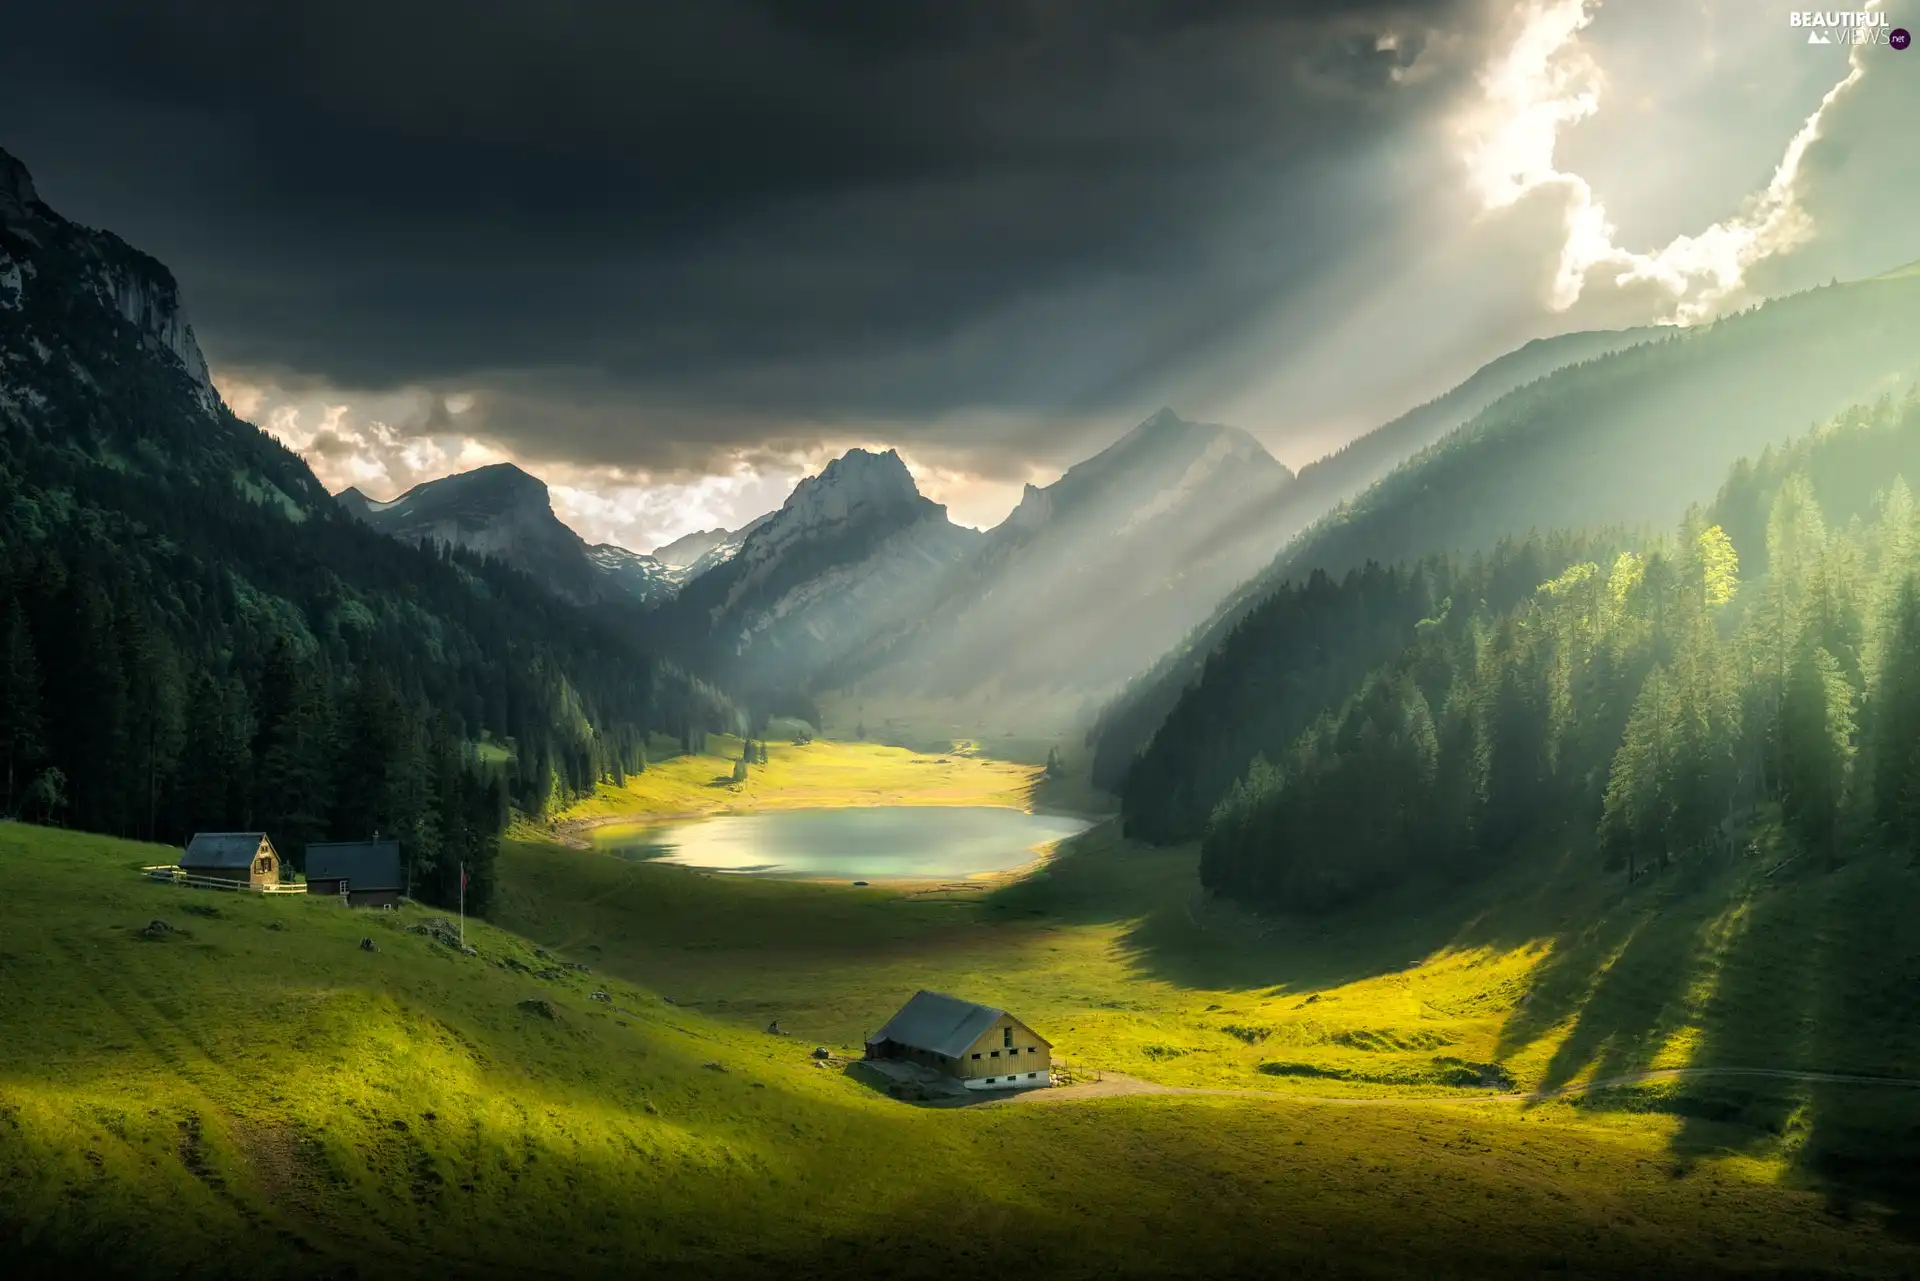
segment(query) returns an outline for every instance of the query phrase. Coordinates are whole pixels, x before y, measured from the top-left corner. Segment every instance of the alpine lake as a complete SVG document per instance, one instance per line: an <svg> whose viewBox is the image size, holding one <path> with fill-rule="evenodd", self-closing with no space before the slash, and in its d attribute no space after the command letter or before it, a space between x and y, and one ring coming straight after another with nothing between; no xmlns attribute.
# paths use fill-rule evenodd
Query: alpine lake
<svg viewBox="0 0 1920 1281"><path fill-rule="evenodd" d="M1093 826L1089 820L990 806L900 805L790 810L711 816L602 827L589 834L594 848L624 859L670 863L710 872L787 879L878 880L961 879L1009 871L1033 861L1041 847L1075 836Z"/></svg>

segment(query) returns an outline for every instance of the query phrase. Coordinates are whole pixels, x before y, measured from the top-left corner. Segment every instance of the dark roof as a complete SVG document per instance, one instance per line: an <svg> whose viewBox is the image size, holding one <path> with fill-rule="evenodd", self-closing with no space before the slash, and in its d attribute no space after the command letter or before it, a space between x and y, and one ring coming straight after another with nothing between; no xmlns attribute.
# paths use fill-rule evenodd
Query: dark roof
<svg viewBox="0 0 1920 1281"><path fill-rule="evenodd" d="M393 839L355 842L315 843L306 846L306 876L308 880L345 879L352 890L403 889L398 842Z"/></svg>
<svg viewBox="0 0 1920 1281"><path fill-rule="evenodd" d="M1007 1012L999 1009L980 1005L943 994L922 990L917 992L883 1028L870 1039L873 1044L886 1041L951 1057L960 1055Z"/></svg>
<svg viewBox="0 0 1920 1281"><path fill-rule="evenodd" d="M180 862L181 867L241 869L250 867L267 835L260 832L227 832L223 833L195 833L186 847Z"/></svg>

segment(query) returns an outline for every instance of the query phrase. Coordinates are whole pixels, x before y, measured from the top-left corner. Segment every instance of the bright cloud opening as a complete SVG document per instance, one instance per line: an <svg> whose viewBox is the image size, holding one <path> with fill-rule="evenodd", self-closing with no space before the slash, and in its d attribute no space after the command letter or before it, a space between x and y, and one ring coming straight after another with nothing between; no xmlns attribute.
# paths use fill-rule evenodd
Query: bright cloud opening
<svg viewBox="0 0 1920 1281"><path fill-rule="evenodd" d="M1847 74L1831 87L1787 144L1767 186L1747 197L1737 212L1694 235L1679 235L1662 248L1644 253L1618 245L1616 227L1585 177L1558 169L1555 154L1562 131L1599 113L1606 78L1579 37L1599 11L1600 0L1533 0L1516 15L1514 39L1480 76L1482 99L1462 125L1468 179L1486 214L1498 213L1541 189L1559 188L1565 195L1564 238L1548 301L1556 312L1573 307L1594 275L1602 272L1615 286L1654 283L1673 300L1663 319L1685 325L1707 319L1740 290L1750 266L1805 244L1816 230L1800 199L1801 167L1831 108L1865 76L1864 44L1852 47Z"/></svg>

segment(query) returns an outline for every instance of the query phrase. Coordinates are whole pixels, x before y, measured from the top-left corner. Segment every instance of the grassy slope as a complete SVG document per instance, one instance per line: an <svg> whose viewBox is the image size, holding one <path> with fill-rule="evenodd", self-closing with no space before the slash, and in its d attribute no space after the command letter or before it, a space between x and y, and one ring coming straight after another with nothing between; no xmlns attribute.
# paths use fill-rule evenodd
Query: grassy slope
<svg viewBox="0 0 1920 1281"><path fill-rule="evenodd" d="M1881 1091L1657 1086L1525 1108L1434 1085L1434 1056L1502 1062L1528 1084L1683 1061L1914 1074L1920 1046L1901 1020L1920 957L1889 941L1920 899L1911 871L1879 862L1794 882L1742 866L1701 887L1666 886L1632 896L1570 870L1542 892L1391 904L1333 927L1251 922L1192 899L1192 853L1138 849L1096 829L1027 881L959 898L703 875L525 839L505 848L498 926L469 923L470 959L403 930L428 912L354 913L318 900L203 894L140 881L130 870L163 857L154 847L0 824L0 1225L0 1256L168 1273L207 1259L253 1276L399 1271L573 1275L672 1260L682 1273L803 1275L885 1262L885 1275L932 1275L954 1264L1027 1266L1038 1252L1054 1276L1233 1271L1313 1260L1361 1275L1701 1273L1802 1265L1883 1276L1915 1262L1872 1212L1915 1120ZM922 984L1009 1005L1054 1037L1066 1058L1171 1083L1271 1088L1274 1100L1163 1096L949 1111L903 1106L805 1057L816 1041L850 1046ZM735 745L715 740L716 755L663 763L579 817L632 817L637 810L901 799L1017 804L1035 784L1033 769L860 745L780 746L744 788L708 787ZM1261 1074L1274 1060L1345 1074L1346 1080ZM137 932L154 915L192 932L155 943ZM556 969L529 938L594 971ZM546 999L557 1020L519 1008Z"/></svg>
<svg viewBox="0 0 1920 1281"><path fill-rule="evenodd" d="M719 1018L750 1028L776 1018L797 1036L851 1049L917 986L944 989L1017 1010L1055 1040L1061 1058L1174 1085L1266 1089L1281 1097L1472 1096L1443 1082L1455 1064L1498 1064L1523 1089L1560 1087L1666 1068L1761 1068L1920 1079L1920 1030L1910 1017L1920 974L1920 943L1904 943L1901 923L1920 913L1920 877L1903 861L1867 856L1832 875L1796 867L1769 877L1777 851L1627 891L1582 849L1539 853L1561 866L1542 879L1539 866L1463 895L1421 890L1333 922L1253 921L1194 895L1193 853L1132 846L1101 828L1074 843L1033 879L969 897L720 878L522 843L508 848L502 916L533 937L562 940ZM1643 1085L1537 1107L1612 1136L1629 1116L1664 1118L1633 1138L1680 1164L1736 1152L1777 1178L1822 1189L1838 1203L1916 1204L1920 1091L1725 1078Z"/></svg>
<svg viewBox="0 0 1920 1281"><path fill-rule="evenodd" d="M530 936L591 953L687 1003L853 1050L917 986L939 987L1018 1010L1053 1038L1063 1058L1180 1085L1300 1087L1257 1070L1263 1063L1300 1063L1401 1088L1440 1055L1504 1066L1521 1086L1550 1088L1645 1070L1706 1064L1920 1077L1920 1029L1891 1016L1920 977L1920 945L1910 957L1887 939L1881 916L1920 906L1920 883L1906 865L1872 858L1834 875L1767 878L1764 855L1702 876L1697 884L1654 884L1627 895L1617 881L1587 874L1584 854L1568 852L1561 873L1524 889L1522 875L1455 897L1422 891L1331 922L1257 921L1194 893L1194 853L1119 841L1107 825L1081 838L1030 879L969 895L725 878L519 841L506 848L501 918Z"/></svg>

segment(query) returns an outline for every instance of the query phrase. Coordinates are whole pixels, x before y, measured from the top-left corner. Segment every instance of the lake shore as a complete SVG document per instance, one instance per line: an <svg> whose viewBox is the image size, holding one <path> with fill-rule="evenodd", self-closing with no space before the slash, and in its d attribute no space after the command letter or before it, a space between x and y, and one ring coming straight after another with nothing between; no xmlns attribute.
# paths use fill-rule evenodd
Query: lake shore
<svg viewBox="0 0 1920 1281"><path fill-rule="evenodd" d="M817 740L807 744L767 744L768 763L749 767L746 781L734 782L730 772L741 751L738 738L710 736L707 750L657 761L619 786L609 785L543 824L526 823L516 835L588 850L594 847L589 835L602 828L784 810L890 806L986 807L1013 809L1036 815L1079 819L1098 825L1113 814L1059 801L1042 768L962 754L938 755L872 743Z"/></svg>

